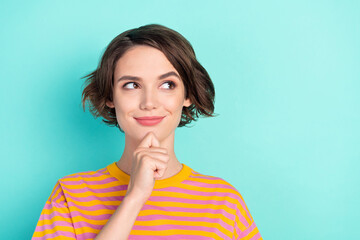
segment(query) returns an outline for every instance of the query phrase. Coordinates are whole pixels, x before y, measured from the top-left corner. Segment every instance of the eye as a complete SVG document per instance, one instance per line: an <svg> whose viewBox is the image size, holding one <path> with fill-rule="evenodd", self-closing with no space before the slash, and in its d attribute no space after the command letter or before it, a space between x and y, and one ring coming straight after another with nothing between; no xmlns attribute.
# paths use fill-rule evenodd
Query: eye
<svg viewBox="0 0 360 240"><path fill-rule="evenodd" d="M167 88L165 88L170 90L176 87L176 84L172 81L167 81L165 82L161 85L166 85L166 83L169 87ZM127 87L128 85L131 86L131 84L137 86L137 88L139 87L137 83L135 82L129 82L123 85L124 90L125 89L136 89L135 87L131 88L132 87Z"/></svg>
<svg viewBox="0 0 360 240"><path fill-rule="evenodd" d="M125 84L124 83L123 88L129 89L133 89L131 88L126 87L127 85L134 84L137 86L137 83L135 82L129 82Z"/></svg>
<svg viewBox="0 0 360 240"><path fill-rule="evenodd" d="M166 84L170 86L168 89L172 89L176 87L176 84L172 81L167 81L162 84L165 85Z"/></svg>

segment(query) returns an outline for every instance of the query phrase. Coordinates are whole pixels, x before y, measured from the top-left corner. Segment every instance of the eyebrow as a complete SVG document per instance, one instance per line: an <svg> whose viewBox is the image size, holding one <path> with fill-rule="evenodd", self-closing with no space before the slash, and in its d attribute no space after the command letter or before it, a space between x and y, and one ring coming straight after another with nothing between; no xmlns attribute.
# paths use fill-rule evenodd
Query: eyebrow
<svg viewBox="0 0 360 240"><path fill-rule="evenodd" d="M178 78L179 80L181 79L179 75L173 71L170 71L170 72L163 74L158 77L159 80L166 78L170 76L174 76ZM140 80L142 79L136 76L126 75L123 76L116 81L118 82L124 80Z"/></svg>

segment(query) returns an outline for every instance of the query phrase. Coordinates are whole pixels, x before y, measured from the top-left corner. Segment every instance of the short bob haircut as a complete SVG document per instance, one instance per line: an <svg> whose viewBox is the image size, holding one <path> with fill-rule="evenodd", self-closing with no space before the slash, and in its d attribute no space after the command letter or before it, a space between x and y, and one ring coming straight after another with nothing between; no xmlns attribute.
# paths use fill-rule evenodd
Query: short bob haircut
<svg viewBox="0 0 360 240"><path fill-rule="evenodd" d="M96 70L81 78L86 78L87 85L82 92L82 104L84 112L87 99L90 103L89 110L94 117L104 117L103 122L108 125L118 127L121 132L124 132L118 124L116 116L115 108L109 108L106 104L107 101L113 101L114 74L116 63L126 51L135 46L140 45L145 45L153 47L163 52L164 54L180 75L185 88L185 99L189 98L192 103L189 107L183 107L181 119L178 127L185 126L193 121L201 115L208 117L214 117L214 105L215 91L213 83L204 67L197 61L194 51L190 43L179 33L162 25L156 24L150 24L125 31L114 38L107 47Z"/></svg>

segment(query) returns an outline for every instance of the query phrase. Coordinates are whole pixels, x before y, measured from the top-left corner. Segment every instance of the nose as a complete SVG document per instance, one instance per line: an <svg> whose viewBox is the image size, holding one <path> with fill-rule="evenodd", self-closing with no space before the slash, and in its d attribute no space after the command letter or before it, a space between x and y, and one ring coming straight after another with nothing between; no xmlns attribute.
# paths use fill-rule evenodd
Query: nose
<svg viewBox="0 0 360 240"><path fill-rule="evenodd" d="M158 105L156 92L151 90L152 89L147 89L142 93L140 105L140 109L145 110L151 110L155 108L157 108Z"/></svg>

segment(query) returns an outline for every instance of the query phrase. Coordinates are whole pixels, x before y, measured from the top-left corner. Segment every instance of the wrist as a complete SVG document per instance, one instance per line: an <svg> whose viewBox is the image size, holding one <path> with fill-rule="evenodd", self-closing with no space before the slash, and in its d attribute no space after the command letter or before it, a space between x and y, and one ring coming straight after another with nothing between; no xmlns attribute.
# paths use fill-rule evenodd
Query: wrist
<svg viewBox="0 0 360 240"><path fill-rule="evenodd" d="M143 197L137 196L133 194L129 193L129 194L127 193L124 198L124 201L126 201L130 203L137 204L142 204L140 205L146 204L144 203L148 200Z"/></svg>

